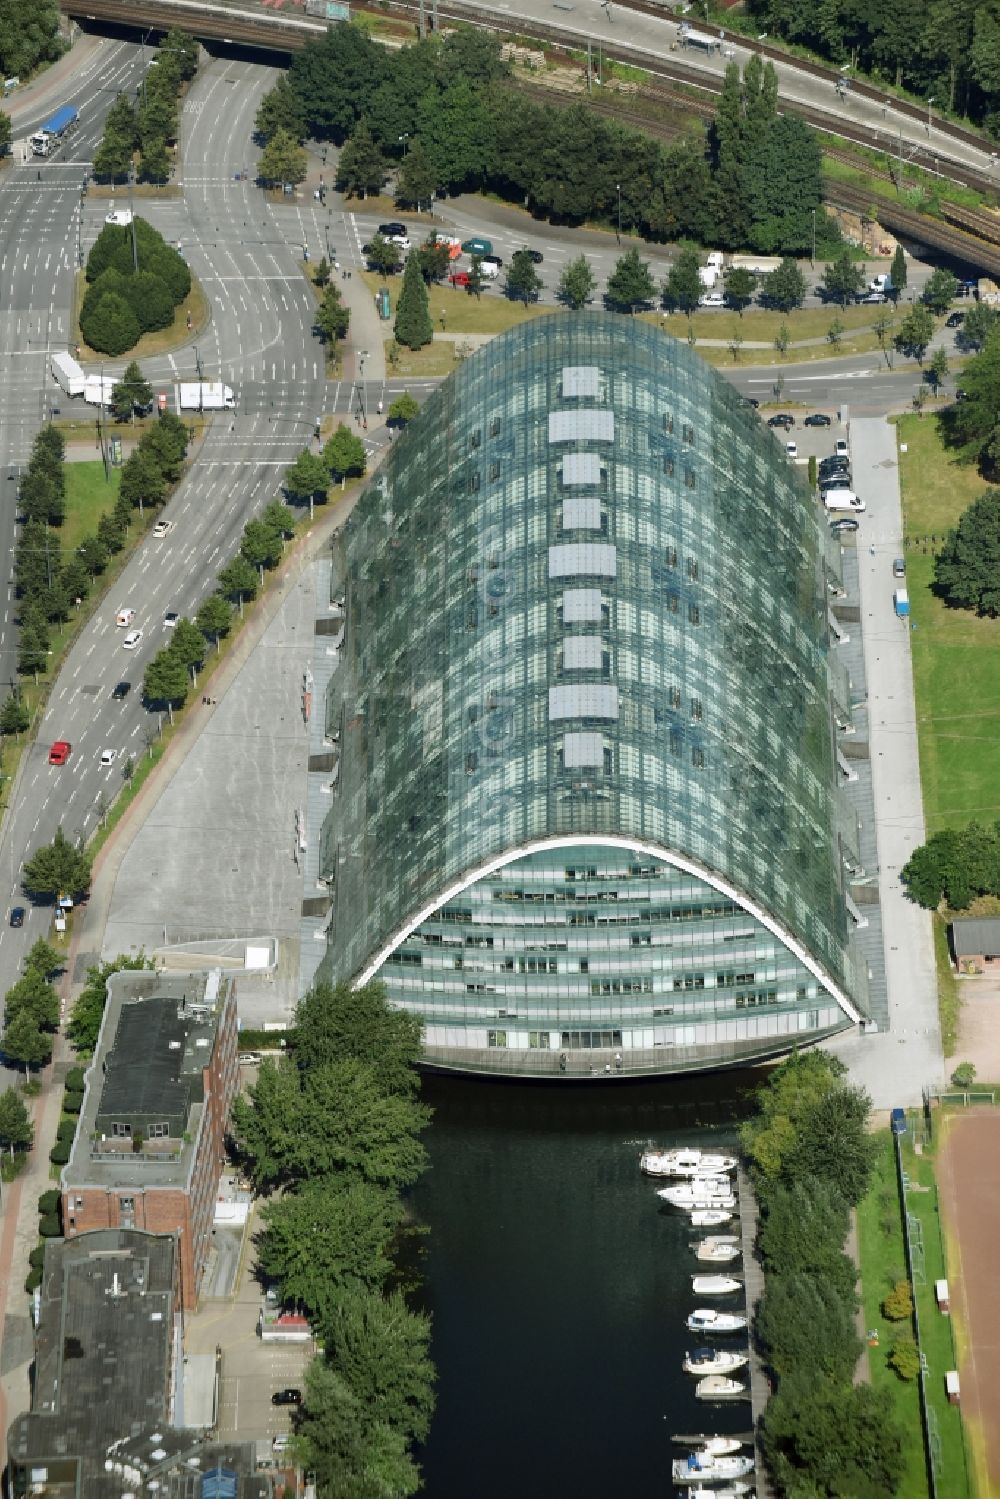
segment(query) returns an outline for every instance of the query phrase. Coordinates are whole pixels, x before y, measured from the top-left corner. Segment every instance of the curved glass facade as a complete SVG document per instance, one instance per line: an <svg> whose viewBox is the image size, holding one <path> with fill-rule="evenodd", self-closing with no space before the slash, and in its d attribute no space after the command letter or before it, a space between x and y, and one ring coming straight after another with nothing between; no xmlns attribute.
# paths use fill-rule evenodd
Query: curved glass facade
<svg viewBox="0 0 1000 1499"><path fill-rule="evenodd" d="M347 627L326 699L326 728L340 755L332 805L323 830L320 865L334 895L326 969L336 977L383 976L393 999L425 1014L428 1054L457 1065L491 1065L488 1053L570 1052L671 1050L655 1060L666 1068L763 1051L848 1023L863 1008L843 894L822 534L814 506L774 439L732 387L683 345L638 320L587 312L540 318L492 341L431 397L364 494L335 545L334 597L343 598Z"/></svg>

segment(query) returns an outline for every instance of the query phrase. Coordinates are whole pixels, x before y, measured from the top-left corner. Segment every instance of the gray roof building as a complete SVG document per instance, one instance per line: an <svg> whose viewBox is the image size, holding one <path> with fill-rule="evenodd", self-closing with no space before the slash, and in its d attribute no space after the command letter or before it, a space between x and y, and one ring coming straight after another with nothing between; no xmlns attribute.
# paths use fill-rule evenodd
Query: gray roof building
<svg viewBox="0 0 1000 1499"><path fill-rule="evenodd" d="M981 957L989 960L1000 956L1000 917L984 917L982 918L959 918L951 923L951 929L953 950L956 958L971 957Z"/></svg>

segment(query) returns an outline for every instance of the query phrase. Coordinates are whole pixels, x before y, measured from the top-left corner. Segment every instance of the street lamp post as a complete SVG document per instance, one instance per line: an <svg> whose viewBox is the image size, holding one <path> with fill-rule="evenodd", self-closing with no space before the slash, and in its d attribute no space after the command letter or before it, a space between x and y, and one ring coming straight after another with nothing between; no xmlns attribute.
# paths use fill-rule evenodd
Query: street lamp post
<svg viewBox="0 0 1000 1499"><path fill-rule="evenodd" d="M930 136L931 130L931 106L934 101L934 96L928 96L927 103L928 114L926 127L928 136Z"/></svg>
<svg viewBox="0 0 1000 1499"><path fill-rule="evenodd" d="M194 351L198 376L199 388L199 403L198 405L199 415L203 414L203 371L198 348L195 346Z"/></svg>
<svg viewBox="0 0 1000 1499"><path fill-rule="evenodd" d="M411 135L407 132L405 132L398 137L399 143L403 145L404 160L408 152L408 143Z"/></svg>
<svg viewBox="0 0 1000 1499"><path fill-rule="evenodd" d="M616 182L617 196L617 241L620 246L621 239L621 184Z"/></svg>

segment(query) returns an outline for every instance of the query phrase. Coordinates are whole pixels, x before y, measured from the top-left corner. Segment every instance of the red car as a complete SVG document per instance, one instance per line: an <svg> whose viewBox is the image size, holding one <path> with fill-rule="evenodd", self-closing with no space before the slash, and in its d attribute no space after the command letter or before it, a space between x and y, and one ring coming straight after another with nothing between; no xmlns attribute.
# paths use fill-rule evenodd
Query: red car
<svg viewBox="0 0 1000 1499"><path fill-rule="evenodd" d="M61 740L57 740L51 746L48 759L51 765L62 765L66 763L70 755L72 746L69 741Z"/></svg>
<svg viewBox="0 0 1000 1499"><path fill-rule="evenodd" d="M468 289L471 284L471 280L468 272L463 271L459 271L449 275L449 281L456 287Z"/></svg>

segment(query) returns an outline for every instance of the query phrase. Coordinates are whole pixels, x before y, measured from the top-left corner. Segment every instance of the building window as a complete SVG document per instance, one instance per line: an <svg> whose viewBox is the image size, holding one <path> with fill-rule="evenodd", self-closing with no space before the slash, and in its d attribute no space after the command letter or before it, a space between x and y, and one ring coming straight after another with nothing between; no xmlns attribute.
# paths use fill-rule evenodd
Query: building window
<svg viewBox="0 0 1000 1499"><path fill-rule="evenodd" d="M671 686L668 693L669 706L673 709L678 709L681 704L681 692L679 686Z"/></svg>
<svg viewBox="0 0 1000 1499"><path fill-rule="evenodd" d="M495 1048L507 1048L507 1032L504 1030L488 1030L488 1047Z"/></svg>
<svg viewBox="0 0 1000 1499"><path fill-rule="evenodd" d="M498 436L501 430L501 420L498 416L491 419L489 430L489 434L492 438Z"/></svg>
<svg viewBox="0 0 1000 1499"><path fill-rule="evenodd" d="M111 1128L112 1137L131 1138L132 1130L131 1123L114 1121Z"/></svg>
<svg viewBox="0 0 1000 1499"><path fill-rule="evenodd" d="M697 559L687 558L687 569L688 577L693 580L697 580L699 575L699 565Z"/></svg>
<svg viewBox="0 0 1000 1499"><path fill-rule="evenodd" d="M704 990L705 985L704 973L694 973L673 978L673 990L678 991Z"/></svg>
<svg viewBox="0 0 1000 1499"><path fill-rule="evenodd" d="M572 1030L561 1032L561 1042L563 1047L569 1049L609 1049L622 1046L622 1034L621 1030L587 1031Z"/></svg>
<svg viewBox="0 0 1000 1499"><path fill-rule="evenodd" d="M156 1138L164 1138L168 1137L170 1132L168 1123L154 1123L149 1125L147 1132L147 1137L151 1139Z"/></svg>
<svg viewBox="0 0 1000 1499"><path fill-rule="evenodd" d="M547 1031L529 1031L529 1049L550 1049L550 1043L549 1032Z"/></svg>
<svg viewBox="0 0 1000 1499"><path fill-rule="evenodd" d="M134 1215L134 1198L130 1197L119 1197L119 1210L122 1216L130 1216Z"/></svg>
<svg viewBox="0 0 1000 1499"><path fill-rule="evenodd" d="M669 546L664 549L664 562L667 567L673 569L677 568L678 555L676 547Z"/></svg>
<svg viewBox="0 0 1000 1499"><path fill-rule="evenodd" d="M480 475L478 469L469 476L467 484L467 492L471 494L479 492L480 486Z"/></svg>
<svg viewBox="0 0 1000 1499"><path fill-rule="evenodd" d="M691 698L691 717L695 720L701 720L703 716L703 710L702 701L697 698Z"/></svg>
<svg viewBox="0 0 1000 1499"><path fill-rule="evenodd" d="M477 429L469 436L469 448L473 451L479 448L481 444L481 430Z"/></svg>
<svg viewBox="0 0 1000 1499"><path fill-rule="evenodd" d="M690 467L685 467L685 487L691 490L696 489L696 475L694 469Z"/></svg>
<svg viewBox="0 0 1000 1499"><path fill-rule="evenodd" d="M693 444L695 439L695 432L693 427L689 424L684 424L682 428L682 437L683 441L689 444Z"/></svg>
<svg viewBox="0 0 1000 1499"><path fill-rule="evenodd" d="M689 622L693 625L700 625L700 606L692 602L688 606L688 616Z"/></svg>
<svg viewBox="0 0 1000 1499"><path fill-rule="evenodd" d="M692 747L692 763L693 767L699 769L704 768L705 763L704 756L704 751L699 747Z"/></svg>
<svg viewBox="0 0 1000 1499"><path fill-rule="evenodd" d="M663 467L663 472L666 477L673 477L674 473L674 459L672 455L669 455L664 458Z"/></svg>
<svg viewBox="0 0 1000 1499"><path fill-rule="evenodd" d="M499 461L494 461L490 464L489 475L490 481L494 482L499 479L501 471L501 465Z"/></svg>
<svg viewBox="0 0 1000 1499"><path fill-rule="evenodd" d="M663 429L665 433L672 434L674 430L674 419L672 414L667 413L663 415Z"/></svg>

